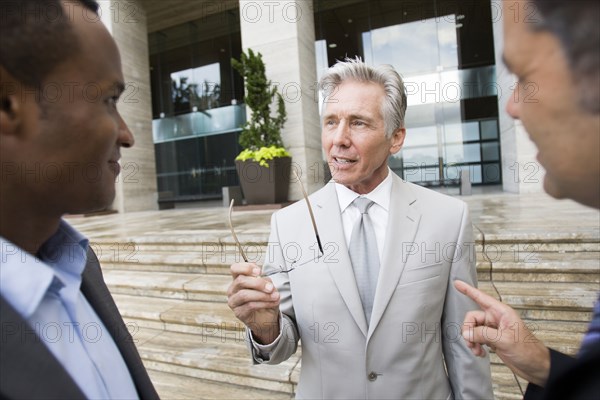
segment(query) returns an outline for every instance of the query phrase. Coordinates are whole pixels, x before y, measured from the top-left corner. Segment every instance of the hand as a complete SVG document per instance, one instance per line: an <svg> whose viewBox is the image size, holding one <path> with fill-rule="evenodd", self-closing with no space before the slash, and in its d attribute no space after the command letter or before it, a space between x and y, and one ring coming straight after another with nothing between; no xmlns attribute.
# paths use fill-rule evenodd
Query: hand
<svg viewBox="0 0 600 400"><path fill-rule="evenodd" d="M526 380L539 386L544 386L549 374L550 366L550 353L548 348L530 331L514 309L464 282L456 280L454 284L457 290L474 300L483 309L479 311L471 311L466 314L463 325L462 334L473 354L480 357L485 355L484 344L490 347L502 360L506 365L518 375Z"/></svg>
<svg viewBox="0 0 600 400"><path fill-rule="evenodd" d="M227 291L228 299L228 305L238 319L251 329L254 339L263 344L271 344L279 334L279 310L280 296L270 278L261 277L261 269L255 263L237 263L230 266L230 270L233 280Z"/></svg>

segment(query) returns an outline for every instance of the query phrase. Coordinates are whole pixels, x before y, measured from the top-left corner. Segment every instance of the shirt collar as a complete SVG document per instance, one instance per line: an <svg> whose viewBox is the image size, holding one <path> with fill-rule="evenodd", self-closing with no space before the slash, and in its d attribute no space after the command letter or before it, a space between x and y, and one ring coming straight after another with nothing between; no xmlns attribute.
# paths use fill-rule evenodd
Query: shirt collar
<svg viewBox="0 0 600 400"><path fill-rule="evenodd" d="M392 171L388 166L388 173L386 177L375 189L368 193L363 195L362 196L367 198L383 208L385 211L389 211L392 185ZM341 212L343 213L348 206L360 195L341 184L335 182L335 186Z"/></svg>
<svg viewBox="0 0 600 400"><path fill-rule="evenodd" d="M0 293L23 318L29 318L38 307L48 289L52 285L60 287L71 287L70 298L75 290L79 291L81 280L81 275L87 261L87 254L88 240L67 223L61 220L57 232L42 245L39 252L39 258L20 248L5 238L0 237Z"/></svg>

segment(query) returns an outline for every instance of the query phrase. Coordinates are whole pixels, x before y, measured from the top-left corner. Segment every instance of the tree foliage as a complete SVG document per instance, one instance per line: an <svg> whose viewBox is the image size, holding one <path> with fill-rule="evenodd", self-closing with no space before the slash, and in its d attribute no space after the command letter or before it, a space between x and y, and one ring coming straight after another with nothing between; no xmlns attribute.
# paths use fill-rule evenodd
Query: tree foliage
<svg viewBox="0 0 600 400"><path fill-rule="evenodd" d="M267 78L265 72L265 65L259 52L254 52L249 48L247 53L242 53L239 61L232 58L232 66L244 78L246 90L245 102L252 112L250 118L243 127L239 140L240 145L245 149L256 151L263 147L283 147L281 136L281 130L286 120L285 104L282 96ZM271 108L275 102L277 107L273 112Z"/></svg>

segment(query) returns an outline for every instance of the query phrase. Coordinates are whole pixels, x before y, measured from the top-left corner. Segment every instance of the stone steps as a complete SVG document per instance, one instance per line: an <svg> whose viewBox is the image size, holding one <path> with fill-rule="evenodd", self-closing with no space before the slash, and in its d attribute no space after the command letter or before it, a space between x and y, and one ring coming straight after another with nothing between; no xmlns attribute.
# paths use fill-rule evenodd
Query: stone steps
<svg viewBox="0 0 600 400"><path fill-rule="evenodd" d="M217 400L228 399L251 400L259 399L272 400L288 400L294 397L290 394L255 389L249 390L247 386L219 383L178 374L149 369L149 374L161 398L165 400L193 400L204 399Z"/></svg>
<svg viewBox="0 0 600 400"><path fill-rule="evenodd" d="M300 373L300 351L284 364L277 366L252 366L244 340L244 326L235 317L226 304L226 290L230 283L229 264L241 261L237 249L228 237L228 231L220 231L214 236L202 234L191 237L184 236L168 241L145 237L139 241L133 237L119 246L108 240L97 240L94 244L102 264L106 281L134 337L144 361L164 398L262 398L285 399L292 398ZM591 307L596 297L600 282L600 247L593 240L580 242L567 238L562 242L552 238L548 241L528 239L524 242L512 242L501 236L477 245L477 269L481 290L516 308L538 338L547 345L563 352L573 354L577 351L591 315ZM494 390L497 400L522 398L516 378L495 354L491 354ZM261 265L266 243L266 232L244 232L246 251L252 260ZM523 391L528 384L521 380Z"/></svg>
<svg viewBox="0 0 600 400"><path fill-rule="evenodd" d="M497 281L557 282L573 282L600 283L600 252L564 252L560 253L550 252L534 252L522 253L498 255L490 254L491 262L485 260L481 254L478 255L478 278L484 281L492 278Z"/></svg>
<svg viewBox="0 0 600 400"><path fill-rule="evenodd" d="M227 225L227 208L208 208L150 212L137 212L87 218L68 218L72 223L89 237L101 260L104 272L115 298L162 398L167 399L210 398L245 398L290 399L300 372L299 354L285 366L252 366L243 343L243 328L224 302L224 292L229 280L229 264L240 260ZM526 322L535 326L536 335L550 346L571 353L575 352L591 316L590 308L600 285L600 213L568 201L557 201L542 195L491 194L461 197L468 203L474 224L480 288L495 296L494 284L503 300L514 305ZM238 235L251 259L261 265L269 233L269 222L272 211L244 211L240 209L234 212L233 221ZM495 354L491 354L494 393L497 399L522 399L516 378ZM520 380L523 390L528 383Z"/></svg>
<svg viewBox="0 0 600 400"><path fill-rule="evenodd" d="M165 331L143 328L138 335L134 335L134 339L146 366L151 370L214 382L248 387L262 391L267 391L272 395L285 396L290 397L297 382L293 369L299 367L300 353L295 354L287 361L278 365L253 365L249 359L245 341L242 337L229 336L220 338L215 336L200 336L196 334Z"/></svg>
<svg viewBox="0 0 600 400"><path fill-rule="evenodd" d="M113 293L151 297L164 297L170 299L179 299L218 302L226 302L226 292L231 280L230 276L221 274L217 275L192 273L141 271L132 271L109 269L104 272L105 280ZM481 280L480 286L484 291L498 298L497 291L501 296L503 301L518 309L529 310L549 310L583 312L589 312L595 299L598 287L598 283L580 283L575 286L569 282L549 282L532 284L531 282L494 280L495 289L490 281Z"/></svg>
<svg viewBox="0 0 600 400"><path fill-rule="evenodd" d="M126 321L130 322L130 328L149 328L177 332L191 333L202 337L207 336L242 336L244 325L236 319L226 303L191 301L181 299L145 298L137 296L118 294L114 294L113 296L122 315Z"/></svg>

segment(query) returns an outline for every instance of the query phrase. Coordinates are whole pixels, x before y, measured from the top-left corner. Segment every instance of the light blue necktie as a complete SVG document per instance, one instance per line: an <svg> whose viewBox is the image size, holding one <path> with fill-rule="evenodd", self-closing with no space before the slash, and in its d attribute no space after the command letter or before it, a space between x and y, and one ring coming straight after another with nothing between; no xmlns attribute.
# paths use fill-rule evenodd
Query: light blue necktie
<svg viewBox="0 0 600 400"><path fill-rule="evenodd" d="M367 322L368 325L371 317L379 270L379 258L378 251L374 229L370 218L368 214L368 210L375 202L363 197L357 197L352 204L357 207L361 214L359 218L354 225L349 246L349 252L358 288Z"/></svg>

